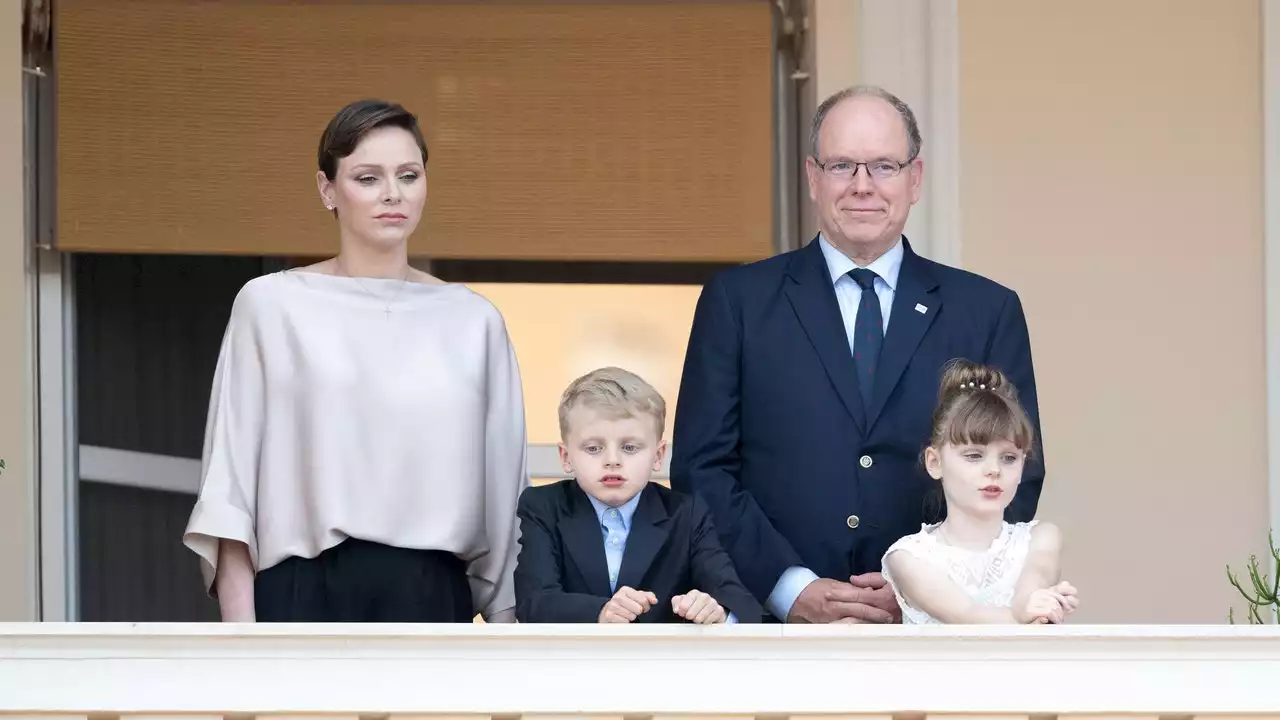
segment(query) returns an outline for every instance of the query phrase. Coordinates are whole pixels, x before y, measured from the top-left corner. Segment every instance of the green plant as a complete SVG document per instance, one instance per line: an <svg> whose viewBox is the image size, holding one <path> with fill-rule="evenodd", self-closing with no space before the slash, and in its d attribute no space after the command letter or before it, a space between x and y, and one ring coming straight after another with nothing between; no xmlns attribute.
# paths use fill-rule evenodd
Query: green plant
<svg viewBox="0 0 1280 720"><path fill-rule="evenodd" d="M1274 562L1274 568L1271 576L1260 569L1257 555L1251 555L1247 568L1252 592L1247 592L1228 564L1227 571L1229 582L1237 589L1248 605L1247 617L1250 624L1266 624L1263 613L1270 616L1272 622L1280 622L1280 600L1277 596L1280 591L1280 548L1276 547L1272 533L1269 532L1268 539L1270 551ZM1228 618L1230 623L1235 624L1234 609L1229 609Z"/></svg>

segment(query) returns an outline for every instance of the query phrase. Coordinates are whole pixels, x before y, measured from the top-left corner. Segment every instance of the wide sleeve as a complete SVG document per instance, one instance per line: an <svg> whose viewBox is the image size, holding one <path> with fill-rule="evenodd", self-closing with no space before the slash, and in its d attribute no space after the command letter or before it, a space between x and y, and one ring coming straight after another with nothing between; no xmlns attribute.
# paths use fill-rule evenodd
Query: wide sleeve
<svg viewBox="0 0 1280 720"><path fill-rule="evenodd" d="M220 349L210 396L202 457L202 477L197 499L183 537L183 544L199 556L206 593L215 595L214 581L217 570L219 542L222 538L247 544L254 567L258 567L256 524L257 471L264 417L264 382L263 353L257 339L254 303L243 289L236 298Z"/></svg>
<svg viewBox="0 0 1280 720"><path fill-rule="evenodd" d="M468 573L475 609L487 621L514 621L516 604L513 575L519 549L519 523L516 510L521 492L528 486L526 430L521 378L515 353L501 317L492 320L488 338L485 407L485 525L488 552L470 563Z"/></svg>

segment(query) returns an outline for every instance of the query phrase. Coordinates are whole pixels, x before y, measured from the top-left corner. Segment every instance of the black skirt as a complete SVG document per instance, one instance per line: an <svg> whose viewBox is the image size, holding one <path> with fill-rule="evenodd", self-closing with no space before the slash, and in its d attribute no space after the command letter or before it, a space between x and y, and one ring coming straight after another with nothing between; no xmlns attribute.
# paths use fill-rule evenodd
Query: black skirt
<svg viewBox="0 0 1280 720"><path fill-rule="evenodd" d="M472 601L465 564L452 553L432 550L412 550L350 538L310 559L292 557L258 573L255 580L255 609L257 622L352 622L462 623L473 621Z"/></svg>

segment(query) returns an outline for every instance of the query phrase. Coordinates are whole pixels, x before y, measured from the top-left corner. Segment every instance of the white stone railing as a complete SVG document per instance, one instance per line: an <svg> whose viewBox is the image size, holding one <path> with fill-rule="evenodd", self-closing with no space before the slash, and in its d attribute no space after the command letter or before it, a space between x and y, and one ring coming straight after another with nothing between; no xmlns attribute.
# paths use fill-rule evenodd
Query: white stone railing
<svg viewBox="0 0 1280 720"><path fill-rule="evenodd" d="M1173 716L1280 715L1280 627L1231 626L914 627L843 626L633 627L609 626L191 625L0 624L0 720L26 715L141 720L319 715L378 720L427 715L451 718L586 716L641 718L697 715L746 718L832 715L914 718L925 716Z"/></svg>

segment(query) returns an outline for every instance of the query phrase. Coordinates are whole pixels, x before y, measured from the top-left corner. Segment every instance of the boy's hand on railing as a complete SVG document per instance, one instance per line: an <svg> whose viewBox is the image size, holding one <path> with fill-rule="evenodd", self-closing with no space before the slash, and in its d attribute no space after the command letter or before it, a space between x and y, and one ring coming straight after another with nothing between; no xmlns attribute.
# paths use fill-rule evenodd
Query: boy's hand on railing
<svg viewBox="0 0 1280 720"><path fill-rule="evenodd" d="M598 623L630 623L658 602L654 593L647 591L639 591L625 586L618 589L615 594L603 608L598 619Z"/></svg>
<svg viewBox="0 0 1280 720"><path fill-rule="evenodd" d="M684 595L678 595L672 598L672 610L679 617L698 624L713 624L725 622L727 616L723 608L716 600L706 593L695 589Z"/></svg>

